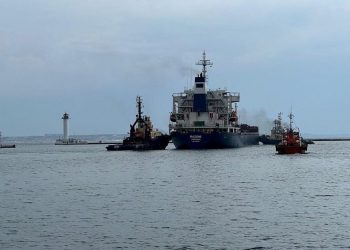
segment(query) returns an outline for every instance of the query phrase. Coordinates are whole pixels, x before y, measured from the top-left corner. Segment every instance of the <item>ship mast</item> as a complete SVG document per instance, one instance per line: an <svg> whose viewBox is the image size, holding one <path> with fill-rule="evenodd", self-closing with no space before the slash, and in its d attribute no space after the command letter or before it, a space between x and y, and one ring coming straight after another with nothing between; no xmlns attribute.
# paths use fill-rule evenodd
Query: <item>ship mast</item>
<svg viewBox="0 0 350 250"><path fill-rule="evenodd" d="M214 64L208 59L206 59L206 55L205 51L203 51L202 58L202 59L197 62L196 65L202 65L203 69L202 70L202 75L206 81L206 75L207 71L206 66L211 66Z"/></svg>
<svg viewBox="0 0 350 250"><path fill-rule="evenodd" d="M278 117L275 121L274 119L274 125L275 125L274 127L276 130L280 128L282 124L282 112L280 112L278 113Z"/></svg>
<svg viewBox="0 0 350 250"><path fill-rule="evenodd" d="M142 100L140 96L137 96L136 100L137 102L138 115L138 119L141 119L142 115Z"/></svg>
<svg viewBox="0 0 350 250"><path fill-rule="evenodd" d="M278 114L278 119L280 122L281 124L282 120L282 114L284 113L280 112Z"/></svg>
<svg viewBox="0 0 350 250"><path fill-rule="evenodd" d="M294 116L291 112L288 116L290 120L290 122L289 126L290 130L292 130L292 126L293 120L292 120Z"/></svg>

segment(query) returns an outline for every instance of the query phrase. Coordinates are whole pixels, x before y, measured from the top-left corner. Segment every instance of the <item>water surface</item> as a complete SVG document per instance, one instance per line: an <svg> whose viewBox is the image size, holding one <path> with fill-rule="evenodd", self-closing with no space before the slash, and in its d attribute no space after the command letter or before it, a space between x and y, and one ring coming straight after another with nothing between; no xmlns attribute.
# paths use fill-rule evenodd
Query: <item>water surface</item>
<svg viewBox="0 0 350 250"><path fill-rule="evenodd" d="M350 142L319 142L309 146L309 153L304 155L276 155L273 146L258 146L236 149L187 151L174 149L171 145L163 151L135 152L131 151L107 152L102 145L61 146L33 144L20 145L15 149L0 149L0 249L192 249L273 249L316 248L337 249L350 247Z"/></svg>

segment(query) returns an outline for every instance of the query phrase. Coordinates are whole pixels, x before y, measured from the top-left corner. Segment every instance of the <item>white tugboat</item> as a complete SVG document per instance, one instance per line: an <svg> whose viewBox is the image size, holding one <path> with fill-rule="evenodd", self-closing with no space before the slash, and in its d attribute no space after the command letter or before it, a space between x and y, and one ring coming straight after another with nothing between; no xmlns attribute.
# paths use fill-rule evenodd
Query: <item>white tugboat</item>
<svg viewBox="0 0 350 250"><path fill-rule="evenodd" d="M282 141L284 131L284 127L282 125L282 112L278 113L278 118L274 120L274 125L272 129L271 130L271 135L265 135L260 136L260 140L263 144L274 145L275 145Z"/></svg>

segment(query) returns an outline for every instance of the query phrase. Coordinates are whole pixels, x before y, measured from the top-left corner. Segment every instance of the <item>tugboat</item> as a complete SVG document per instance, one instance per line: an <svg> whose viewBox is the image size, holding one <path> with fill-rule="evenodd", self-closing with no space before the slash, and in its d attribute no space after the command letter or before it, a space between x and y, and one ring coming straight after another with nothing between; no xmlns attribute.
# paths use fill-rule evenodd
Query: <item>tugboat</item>
<svg viewBox="0 0 350 250"><path fill-rule="evenodd" d="M282 141L278 144L276 146L276 151L280 154L287 154L304 153L308 150L307 149L308 144L303 141L301 136L300 135L299 130L293 130L292 125L293 121L292 120L294 116L291 112L288 116L290 120L289 127L285 132L284 130Z"/></svg>
<svg viewBox="0 0 350 250"><path fill-rule="evenodd" d="M142 116L142 99L138 95L136 100L137 104L138 113L135 120L134 124L130 125L130 136L124 139L122 143L109 145L105 148L109 151L132 150L162 150L166 148L171 138L169 135L163 134L159 130L154 130L151 120L149 116Z"/></svg>
<svg viewBox="0 0 350 250"><path fill-rule="evenodd" d="M274 120L274 125L271 131L271 135L265 135L265 134L260 136L259 139L263 144L272 145L276 145L281 142L283 137L284 129L282 125L282 112L278 113L278 118Z"/></svg>
<svg viewBox="0 0 350 250"><path fill-rule="evenodd" d="M16 148L16 145L14 144L2 144L1 131L0 134L0 148Z"/></svg>
<svg viewBox="0 0 350 250"><path fill-rule="evenodd" d="M246 146L259 144L259 136L258 127L239 123L237 108L237 104L240 100L240 94L236 92L230 92L224 89L207 90L207 66L213 65L206 57L205 51L203 52L203 58L196 64L202 66L202 72L195 77L193 88L180 93L173 94L173 109L170 117L169 132L172 138L172 141L177 149L200 149L235 148Z"/></svg>

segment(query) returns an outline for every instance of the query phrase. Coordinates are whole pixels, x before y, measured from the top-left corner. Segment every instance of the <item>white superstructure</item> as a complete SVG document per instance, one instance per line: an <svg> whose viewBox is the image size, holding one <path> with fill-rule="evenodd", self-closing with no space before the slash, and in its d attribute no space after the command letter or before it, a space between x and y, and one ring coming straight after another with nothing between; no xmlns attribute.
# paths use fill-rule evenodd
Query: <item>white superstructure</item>
<svg viewBox="0 0 350 250"><path fill-rule="evenodd" d="M237 104L240 100L240 94L237 92L230 92L225 89L208 90L206 85L207 81L207 66L213 65L206 57L205 51L203 57L197 64L202 66L202 70L195 78L193 88L185 91L181 93L173 94L173 108L170 117L169 131L176 149L197 149L220 148L232 148L258 144L258 127L238 123Z"/></svg>
<svg viewBox="0 0 350 250"><path fill-rule="evenodd" d="M237 92L230 92L226 90L217 89L217 90L206 90L207 71L206 67L213 64L206 57L205 51L203 57L197 64L202 66L202 72L195 77L195 82L193 88L180 93L173 94L173 108L170 119L171 121L170 130L175 129L195 128L200 129L216 128L225 129L233 132L237 132L240 130L238 122L237 108L237 104L240 100L240 94Z"/></svg>

